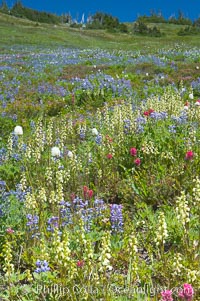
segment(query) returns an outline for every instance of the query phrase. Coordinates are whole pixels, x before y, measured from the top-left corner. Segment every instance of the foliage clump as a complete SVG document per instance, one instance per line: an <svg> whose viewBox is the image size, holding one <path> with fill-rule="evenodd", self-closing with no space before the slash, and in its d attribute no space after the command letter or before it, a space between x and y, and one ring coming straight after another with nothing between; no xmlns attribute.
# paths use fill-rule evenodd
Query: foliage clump
<svg viewBox="0 0 200 301"><path fill-rule="evenodd" d="M119 22L118 18L114 17L111 15L106 13L98 12L92 16L91 20L86 26L87 29L105 29L117 32L128 32L128 29L126 25Z"/></svg>
<svg viewBox="0 0 200 301"><path fill-rule="evenodd" d="M180 10L179 9L178 16L177 18L175 15L170 16L168 20L163 17L162 12L160 12L156 13L153 9L150 13L150 16L145 15L137 17L137 22L152 23L165 23L181 25L189 25L189 26L193 24L193 23L189 18L185 18L184 13Z"/></svg>
<svg viewBox="0 0 200 301"><path fill-rule="evenodd" d="M177 34L180 36L195 35L199 35L200 33L200 27L194 26L187 26L187 27L180 29Z"/></svg>
<svg viewBox="0 0 200 301"><path fill-rule="evenodd" d="M3 0L0 6L0 12L5 14L9 14L9 9L7 4L5 0Z"/></svg>
<svg viewBox="0 0 200 301"><path fill-rule="evenodd" d="M150 27L148 26L144 23L140 21L139 21L135 23L134 22L133 30L134 34L145 35L145 36L156 37L161 37L162 35L161 31L160 30L157 26Z"/></svg>
<svg viewBox="0 0 200 301"><path fill-rule="evenodd" d="M44 23L56 24L61 23L61 17L58 16L54 14L43 11L34 10L30 8L24 6L21 1L16 1L12 7L13 8L9 9L7 4L5 0L3 0L1 5L0 8L0 12L7 14L20 18L24 18L28 19L32 21Z"/></svg>

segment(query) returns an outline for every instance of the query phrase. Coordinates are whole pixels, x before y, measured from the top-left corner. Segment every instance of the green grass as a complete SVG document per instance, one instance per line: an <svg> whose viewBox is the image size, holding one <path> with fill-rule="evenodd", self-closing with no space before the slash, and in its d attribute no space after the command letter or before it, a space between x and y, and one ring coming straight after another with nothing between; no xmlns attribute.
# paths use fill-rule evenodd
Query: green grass
<svg viewBox="0 0 200 301"><path fill-rule="evenodd" d="M160 38L153 38L142 36L136 36L132 34L128 34L110 33L104 30L94 30L76 29L68 27L64 25L57 25L57 26L46 24L41 24L24 19L18 18L0 13L0 44L2 48L6 46L15 45L36 45L45 47L63 46L68 47L91 48L99 48L130 50L145 49L149 52L153 51L158 48L162 48L168 46L172 46L176 43L179 42L187 44L191 46L200 46L200 36L178 37L177 32L184 26L169 24L156 24L165 35ZM129 23L129 29L131 30L133 24ZM150 24L148 25L152 26L155 24Z"/></svg>

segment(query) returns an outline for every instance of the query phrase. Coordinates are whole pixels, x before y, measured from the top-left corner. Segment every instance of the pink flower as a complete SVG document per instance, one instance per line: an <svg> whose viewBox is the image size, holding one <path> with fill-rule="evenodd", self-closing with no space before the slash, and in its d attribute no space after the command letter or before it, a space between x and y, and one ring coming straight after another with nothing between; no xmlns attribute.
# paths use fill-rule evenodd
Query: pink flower
<svg viewBox="0 0 200 301"><path fill-rule="evenodd" d="M142 163L141 162L140 158L136 158L134 161L134 163L137 167L138 166Z"/></svg>
<svg viewBox="0 0 200 301"><path fill-rule="evenodd" d="M186 298L185 297L183 293L183 290L182 290L178 293L178 297L182 299Z"/></svg>
<svg viewBox="0 0 200 301"><path fill-rule="evenodd" d="M133 147L130 149L130 152L131 156L136 156L137 154L137 149Z"/></svg>
<svg viewBox="0 0 200 301"><path fill-rule="evenodd" d="M83 186L83 191L84 199L86 199L89 188L87 186Z"/></svg>
<svg viewBox="0 0 200 301"><path fill-rule="evenodd" d="M185 283L183 286L183 290L180 291L178 295L180 298L186 301L191 301L193 297L194 293L194 291L193 287L189 284Z"/></svg>
<svg viewBox="0 0 200 301"><path fill-rule="evenodd" d="M9 234L13 234L14 232L14 230L13 229L9 227L9 228L6 229L6 232Z"/></svg>
<svg viewBox="0 0 200 301"><path fill-rule="evenodd" d="M108 155L107 153L107 158L110 159L112 159L113 156L110 152Z"/></svg>
<svg viewBox="0 0 200 301"><path fill-rule="evenodd" d="M162 292L161 293L162 298L161 301L173 301L172 295L172 291L170 290L166 290Z"/></svg>
<svg viewBox="0 0 200 301"><path fill-rule="evenodd" d="M84 260L81 260L77 261L77 267L82 268L84 265Z"/></svg>
<svg viewBox="0 0 200 301"><path fill-rule="evenodd" d="M193 151L189 150L191 151L187 151L185 156L185 160L192 160L194 156L194 155Z"/></svg>
<svg viewBox="0 0 200 301"><path fill-rule="evenodd" d="M83 191L84 199L88 199L87 198L91 199L93 195L93 190L90 190L87 186L83 186Z"/></svg>
<svg viewBox="0 0 200 301"><path fill-rule="evenodd" d="M145 117L146 116L150 116L149 115L154 112L154 110L152 109L150 109L144 112Z"/></svg>
<svg viewBox="0 0 200 301"><path fill-rule="evenodd" d="M192 286L192 285L185 283L183 286L184 290L184 294L189 297L193 296L194 292L194 290Z"/></svg>
<svg viewBox="0 0 200 301"><path fill-rule="evenodd" d="M88 193L88 198L91 199L93 195L93 190L88 190L87 195Z"/></svg>

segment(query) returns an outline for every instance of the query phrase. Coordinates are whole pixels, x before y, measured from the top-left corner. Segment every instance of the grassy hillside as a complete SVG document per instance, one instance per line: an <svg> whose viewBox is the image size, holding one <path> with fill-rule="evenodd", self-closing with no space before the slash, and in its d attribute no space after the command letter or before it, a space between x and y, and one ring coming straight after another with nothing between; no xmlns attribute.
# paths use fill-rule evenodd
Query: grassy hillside
<svg viewBox="0 0 200 301"><path fill-rule="evenodd" d="M0 14L0 45L3 47L13 45L23 45L25 44L51 47L56 46L75 47L86 48L84 47L94 48L121 49L125 50L144 49L148 47L149 51L154 49L172 45L177 42L187 43L191 46L195 45L200 46L200 36L179 37L177 34L181 27L180 25L166 24L156 24L165 35L160 38L153 38L128 34L109 33L103 30L95 30L75 29L62 25L39 24L28 20L16 18L8 15ZM133 24L129 24L130 30Z"/></svg>

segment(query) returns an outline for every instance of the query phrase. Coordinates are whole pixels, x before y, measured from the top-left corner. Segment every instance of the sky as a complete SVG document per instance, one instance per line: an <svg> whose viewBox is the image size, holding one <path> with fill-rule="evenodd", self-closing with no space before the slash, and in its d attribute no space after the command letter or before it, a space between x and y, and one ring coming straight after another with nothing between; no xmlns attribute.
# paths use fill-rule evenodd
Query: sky
<svg viewBox="0 0 200 301"><path fill-rule="evenodd" d="M173 15L178 16L178 11L181 10L184 14L184 16L194 20L200 17L200 0L20 0L24 6L38 10L50 12L55 13L59 15L70 12L72 18L76 18L80 21L83 13L86 19L89 14L92 15L97 11L107 13L113 16L118 18L120 22L132 22L137 19L138 16L145 15L150 15L150 11L154 10L157 14L160 10L166 19ZM15 0L7 0L8 7L12 7L15 2Z"/></svg>

